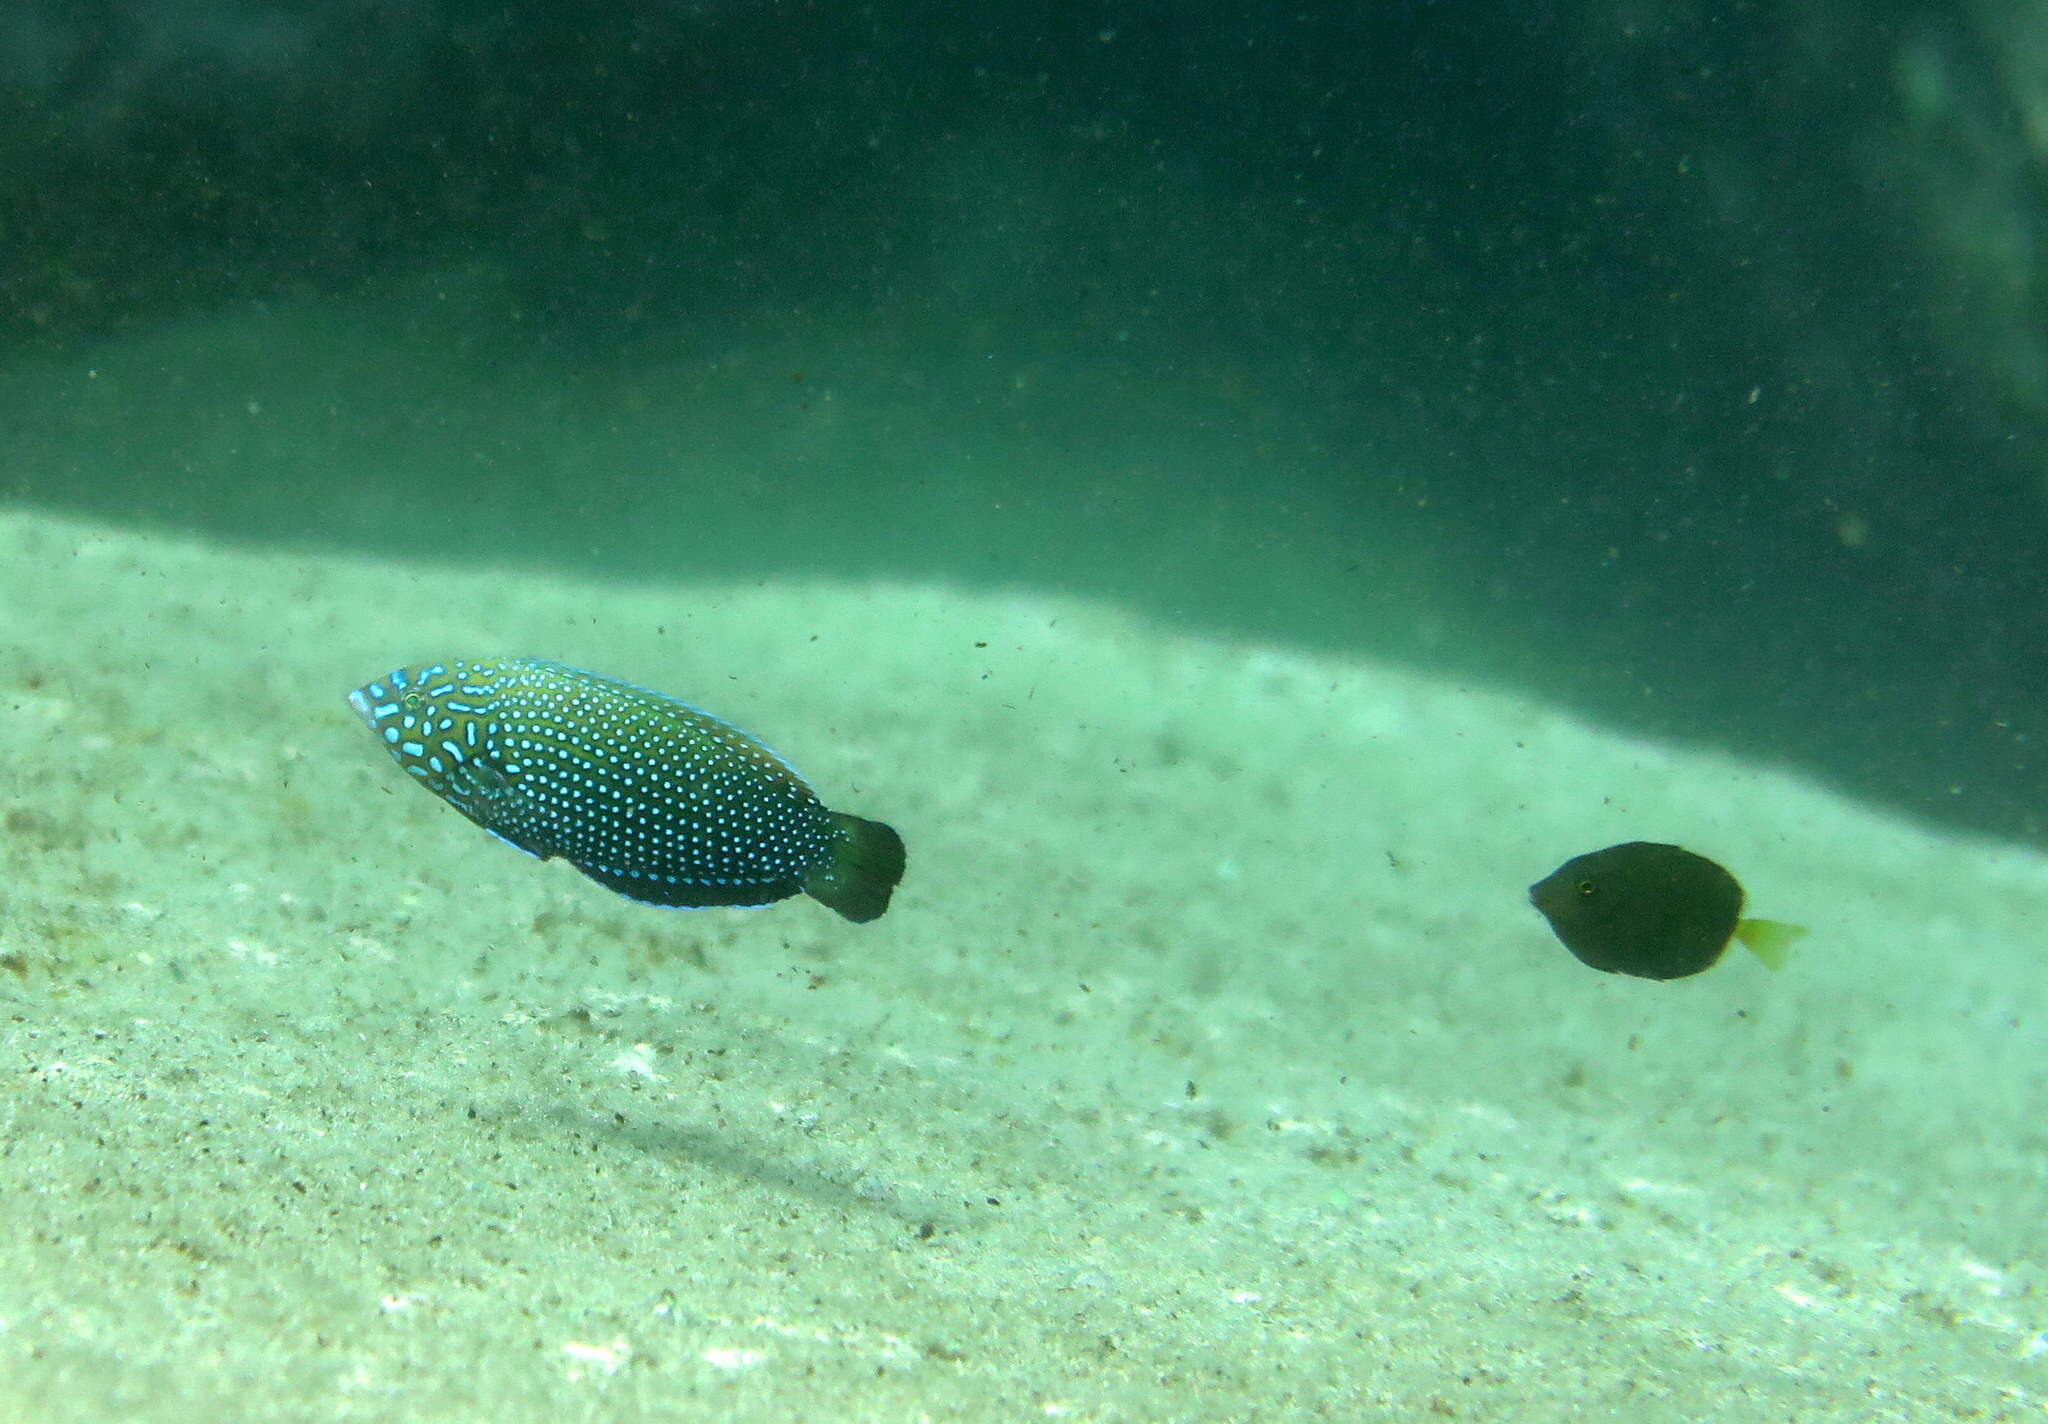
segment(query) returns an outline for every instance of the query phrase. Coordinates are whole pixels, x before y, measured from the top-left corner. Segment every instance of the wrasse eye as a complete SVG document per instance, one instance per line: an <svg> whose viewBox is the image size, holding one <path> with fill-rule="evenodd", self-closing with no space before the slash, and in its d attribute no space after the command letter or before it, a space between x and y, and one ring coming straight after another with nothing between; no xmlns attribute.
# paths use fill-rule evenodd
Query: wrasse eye
<svg viewBox="0 0 2048 1424"><path fill-rule="evenodd" d="M1589 897L1597 893L1597 884L1589 879L1583 879L1576 884L1576 891L1582 897Z"/></svg>

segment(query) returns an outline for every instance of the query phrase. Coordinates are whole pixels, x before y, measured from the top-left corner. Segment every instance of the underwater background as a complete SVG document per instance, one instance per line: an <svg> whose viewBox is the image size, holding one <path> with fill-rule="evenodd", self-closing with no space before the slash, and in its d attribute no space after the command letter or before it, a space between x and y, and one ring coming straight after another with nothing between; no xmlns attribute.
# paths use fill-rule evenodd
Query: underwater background
<svg viewBox="0 0 2048 1424"><path fill-rule="evenodd" d="M15 1227L0 1248L0 1419L1700 1419L2034 1419L2044 1414L2042 992L2048 369L2041 239L2048 144L2048 16L2019 3L1497 5L477 3L19 0L0 34L0 1154ZM515 854L414 790L344 699L396 666L507 654L556 659L688 699L784 753L827 802L896 827L909 864L886 916L851 925L814 902L671 912ZM1553 939L1526 889L1571 856L1632 839L1679 843L1734 870L1755 910L1808 928L1780 973L1742 955L1668 984L1595 973Z"/></svg>

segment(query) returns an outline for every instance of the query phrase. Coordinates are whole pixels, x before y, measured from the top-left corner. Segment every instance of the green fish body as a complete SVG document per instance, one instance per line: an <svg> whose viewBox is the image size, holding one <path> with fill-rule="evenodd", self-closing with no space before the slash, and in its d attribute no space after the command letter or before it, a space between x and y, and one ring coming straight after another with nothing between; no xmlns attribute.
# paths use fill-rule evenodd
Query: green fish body
<svg viewBox="0 0 2048 1424"><path fill-rule="evenodd" d="M1574 857L1530 888L1528 897L1559 939L1580 961L1597 970L1657 980L1685 978L1714 966L1732 940L1741 942L1770 968L1782 968L1791 945L1806 932L1802 927L1771 920L1743 918L1746 894L1734 876L1718 863L1678 846L1652 842L1628 842Z"/></svg>
<svg viewBox="0 0 2048 1424"><path fill-rule="evenodd" d="M540 659L460 660L398 669L349 693L349 702L407 773L484 829L537 858L561 857L598 882L631 899L661 906L763 905L805 892L852 921L869 921L884 913L904 868L903 842L889 826L828 810L801 777L755 738L693 706L633 685Z"/></svg>

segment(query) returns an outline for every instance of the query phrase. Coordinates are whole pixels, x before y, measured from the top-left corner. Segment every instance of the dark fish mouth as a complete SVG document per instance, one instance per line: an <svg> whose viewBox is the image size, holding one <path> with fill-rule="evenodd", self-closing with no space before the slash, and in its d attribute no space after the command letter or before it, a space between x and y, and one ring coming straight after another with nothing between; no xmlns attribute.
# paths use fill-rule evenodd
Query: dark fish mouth
<svg viewBox="0 0 2048 1424"><path fill-rule="evenodd" d="M365 724L374 728L375 724L375 717L371 704L362 689L351 690L347 695L349 703Z"/></svg>

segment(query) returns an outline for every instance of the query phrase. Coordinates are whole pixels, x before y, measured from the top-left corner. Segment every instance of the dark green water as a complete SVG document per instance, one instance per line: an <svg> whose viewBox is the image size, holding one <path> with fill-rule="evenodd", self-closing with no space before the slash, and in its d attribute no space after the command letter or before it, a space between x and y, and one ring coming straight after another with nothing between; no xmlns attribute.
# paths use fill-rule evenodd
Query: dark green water
<svg viewBox="0 0 2048 1424"><path fill-rule="evenodd" d="M2042 662L2040 432L1984 300L1970 302L1931 146L1968 140L1983 166L2018 130L1962 93L1997 33L1965 34L1902 6L1531 16L1524 7L1415 4L1295 8L905 4L888 9L770 5L333 8L311 17L232 9L138 28L119 14L37 16L7 78L0 490L15 502L233 538L661 577L838 574L1081 591L1203 627L1382 654L1559 697L1613 723L1791 761L1858 793L1983 830L2035 837L2048 771L2034 756Z"/></svg>

